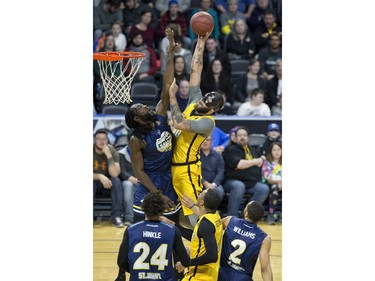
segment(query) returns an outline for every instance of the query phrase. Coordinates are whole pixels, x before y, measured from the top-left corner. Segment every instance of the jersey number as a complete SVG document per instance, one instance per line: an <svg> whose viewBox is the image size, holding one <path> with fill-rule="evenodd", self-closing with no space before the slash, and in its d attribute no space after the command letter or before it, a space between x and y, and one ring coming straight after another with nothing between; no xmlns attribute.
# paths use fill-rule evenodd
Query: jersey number
<svg viewBox="0 0 375 281"><path fill-rule="evenodd" d="M237 239L236 239L232 241L231 244L234 248L238 247L237 249L230 254L229 259L230 260L234 263L239 265L241 263L241 259L237 257L240 255L246 250L246 244L243 240Z"/></svg>
<svg viewBox="0 0 375 281"><path fill-rule="evenodd" d="M138 253L142 250L142 254L138 257L133 266L134 271L135 270L141 270L139 269L149 270L150 266L150 264L154 266L158 266L158 270L164 270L165 266L168 266L168 259L166 258L168 246L167 244L161 244L157 250L152 254L150 261L150 263L144 261L148 258L148 257L150 253L150 248L148 244L144 242L138 242L134 247L133 252Z"/></svg>

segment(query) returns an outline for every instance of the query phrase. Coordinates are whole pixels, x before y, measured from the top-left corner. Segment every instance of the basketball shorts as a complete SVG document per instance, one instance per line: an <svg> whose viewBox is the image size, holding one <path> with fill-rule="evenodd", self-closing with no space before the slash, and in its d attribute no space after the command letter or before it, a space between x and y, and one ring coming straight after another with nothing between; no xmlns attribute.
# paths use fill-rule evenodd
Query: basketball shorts
<svg viewBox="0 0 375 281"><path fill-rule="evenodd" d="M181 202L182 195L187 195L193 199L196 204L198 197L202 191L202 187L201 180L202 179L201 172L201 162L196 162L198 163L188 165L174 166L171 168L173 176L173 187L177 194ZM182 206L183 212L185 216L193 214L193 211L187 207Z"/></svg>
<svg viewBox="0 0 375 281"><path fill-rule="evenodd" d="M165 173L161 174L150 174L148 175L150 179L154 184L162 193L164 195L170 198L176 205L176 209L171 210L167 210L162 214L167 216L174 214L181 209L181 204L179 201L176 193L172 186L172 181L170 173ZM140 182L138 182L135 193L134 197L133 206L133 210L136 214L140 215L144 215L141 206L143 199L149 192L147 188L143 186Z"/></svg>

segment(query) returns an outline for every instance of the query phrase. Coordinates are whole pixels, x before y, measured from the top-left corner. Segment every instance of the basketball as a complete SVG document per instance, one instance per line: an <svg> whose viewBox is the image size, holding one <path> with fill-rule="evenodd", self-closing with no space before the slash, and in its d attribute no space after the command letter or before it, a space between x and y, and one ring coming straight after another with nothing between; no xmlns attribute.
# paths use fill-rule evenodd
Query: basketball
<svg viewBox="0 0 375 281"><path fill-rule="evenodd" d="M209 13L202 11L195 13L192 17L190 21L190 28L191 26L193 32L198 35L204 35L208 32L212 31L214 27L214 22L213 18Z"/></svg>

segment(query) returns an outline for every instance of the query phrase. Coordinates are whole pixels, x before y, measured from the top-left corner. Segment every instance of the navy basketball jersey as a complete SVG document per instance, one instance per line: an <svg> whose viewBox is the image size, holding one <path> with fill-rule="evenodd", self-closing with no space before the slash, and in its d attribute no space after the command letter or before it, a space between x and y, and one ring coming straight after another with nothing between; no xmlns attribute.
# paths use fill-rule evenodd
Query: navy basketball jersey
<svg viewBox="0 0 375 281"><path fill-rule="evenodd" d="M252 280L253 271L256 264L262 243L267 234L255 224L244 219L240 219L235 217L232 217L225 231L223 238L222 250L220 268L219 280Z"/></svg>
<svg viewBox="0 0 375 281"><path fill-rule="evenodd" d="M173 153L172 148L172 133L170 127L164 117L160 115L156 115L155 128L147 135L141 135L142 140L146 141L147 145L142 151L144 162L144 170L145 172L156 187L161 190L162 194L170 198L177 206L173 211L166 210L162 215L170 215L175 213L182 207L177 203L178 199L177 195L172 185L171 171L170 167ZM147 188L143 186L140 180L137 185L133 203L133 211L140 215L145 215L141 207L141 203L143 199L149 192Z"/></svg>
<svg viewBox="0 0 375 281"><path fill-rule="evenodd" d="M157 115L155 123L155 129L151 131L151 133L147 135L142 135L142 139L147 142L146 148L142 150L144 161L144 170L146 174L153 173L163 173L167 172L170 173L170 165L172 158L172 133L170 127L164 117L160 115Z"/></svg>
<svg viewBox="0 0 375 281"><path fill-rule="evenodd" d="M129 248L128 257L130 277L129 281L142 280L156 280L175 281L172 255L175 233L175 226L159 221L142 221L128 227Z"/></svg>

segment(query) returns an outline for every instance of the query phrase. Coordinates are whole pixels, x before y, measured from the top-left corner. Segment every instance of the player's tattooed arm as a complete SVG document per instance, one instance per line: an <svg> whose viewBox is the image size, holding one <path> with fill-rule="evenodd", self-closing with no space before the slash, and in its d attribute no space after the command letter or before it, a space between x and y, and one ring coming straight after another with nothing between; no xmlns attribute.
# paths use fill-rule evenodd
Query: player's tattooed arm
<svg viewBox="0 0 375 281"><path fill-rule="evenodd" d="M173 83L172 82L170 89L169 87L170 104L172 119L173 124L172 125L175 129L184 130L189 130L191 125L191 121L186 119L185 118L181 112L178 105L176 97L176 92L177 94L178 87L174 78Z"/></svg>
<svg viewBox="0 0 375 281"><path fill-rule="evenodd" d="M190 79L189 83L190 87L193 86L199 86L201 81L201 75L203 68L203 54L205 46L205 43L208 38L210 34L210 33L205 34L207 35L202 36L202 35L198 36L197 43L193 54L190 72Z"/></svg>
<svg viewBox="0 0 375 281"><path fill-rule="evenodd" d="M178 106L178 104L175 104L171 105L172 118L176 120L177 123L181 123L183 120L183 116Z"/></svg>

